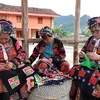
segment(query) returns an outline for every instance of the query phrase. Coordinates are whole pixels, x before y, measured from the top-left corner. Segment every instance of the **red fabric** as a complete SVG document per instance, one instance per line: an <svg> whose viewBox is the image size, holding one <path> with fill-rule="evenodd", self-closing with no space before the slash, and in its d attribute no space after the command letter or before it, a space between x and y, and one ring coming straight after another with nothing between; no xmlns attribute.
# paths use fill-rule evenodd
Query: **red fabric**
<svg viewBox="0 0 100 100"><path fill-rule="evenodd" d="M75 71L73 68L71 71L70 69L70 74L73 75L74 75Z"/></svg>
<svg viewBox="0 0 100 100"><path fill-rule="evenodd" d="M82 66L76 65L75 68L80 68Z"/></svg>
<svg viewBox="0 0 100 100"><path fill-rule="evenodd" d="M85 76L86 72L84 71L79 71L78 76L83 77Z"/></svg>
<svg viewBox="0 0 100 100"><path fill-rule="evenodd" d="M91 83L94 85L97 83L98 79L93 76L92 76L89 81Z"/></svg>
<svg viewBox="0 0 100 100"><path fill-rule="evenodd" d="M95 74L100 77L100 74L98 70L95 70L94 73Z"/></svg>

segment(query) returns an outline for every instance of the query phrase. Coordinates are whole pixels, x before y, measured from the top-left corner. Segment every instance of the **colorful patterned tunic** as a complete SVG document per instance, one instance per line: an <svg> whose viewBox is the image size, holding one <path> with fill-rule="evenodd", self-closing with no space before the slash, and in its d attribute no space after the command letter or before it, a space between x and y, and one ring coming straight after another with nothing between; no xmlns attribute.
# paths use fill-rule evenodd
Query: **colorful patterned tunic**
<svg viewBox="0 0 100 100"><path fill-rule="evenodd" d="M39 55L39 59L45 58L44 57L48 59L51 58L53 59L53 63L57 68L57 69L62 71L68 73L69 69L69 63L66 61L65 60L66 55L64 47L62 41L56 38L55 37L51 45L49 45L50 49L49 48L49 53L47 49L48 45L49 44L46 44L42 39L34 49L32 54L29 59L31 62L32 64ZM35 68L39 66L40 65L37 65L41 63L36 63L38 64L34 66ZM48 53L49 57L47 57L46 51ZM46 64L43 64L43 68L44 66Z"/></svg>
<svg viewBox="0 0 100 100"><path fill-rule="evenodd" d="M17 69L21 63L22 61L23 63L26 57L25 51L24 51L19 42L19 41L12 37L11 36L9 42L3 45L3 46L5 50L7 58L8 56L8 61L12 62L14 64L14 68L12 69ZM6 63L5 57L3 56L5 56L3 52L2 45L0 45L0 64L5 63ZM2 80L0 80L0 93L4 92L8 92L7 91L5 87L2 82ZM2 77L2 75L3 71L0 72L0 77ZM7 75L8 74L4 75L3 76L7 77L5 76L9 76L9 74Z"/></svg>
<svg viewBox="0 0 100 100"><path fill-rule="evenodd" d="M70 93L71 97L71 100L81 100L81 99L83 100L83 97L81 98L82 95L81 95L83 92L84 91L86 98L84 99L91 98L87 100L99 100L95 97L99 97L100 99L100 91L96 91L95 90L96 88L98 83L99 85L100 81L100 68L93 70L88 69L86 66L74 65L70 71L70 73L69 73L72 78L74 79ZM94 51L98 54L100 55L100 41L99 41L92 36L87 40L87 41L84 46L83 45L82 51L86 53L89 52L94 52ZM80 59L80 61L84 61L86 59L82 58L84 59ZM99 61L95 61L97 62L99 67L100 67ZM76 97L75 99L75 95L76 93ZM95 91L95 94L94 92Z"/></svg>

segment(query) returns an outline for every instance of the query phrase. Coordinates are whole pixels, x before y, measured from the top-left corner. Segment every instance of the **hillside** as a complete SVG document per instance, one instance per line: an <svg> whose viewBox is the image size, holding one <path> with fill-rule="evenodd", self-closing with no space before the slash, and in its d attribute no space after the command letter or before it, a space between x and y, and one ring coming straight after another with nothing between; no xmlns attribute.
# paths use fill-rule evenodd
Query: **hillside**
<svg viewBox="0 0 100 100"><path fill-rule="evenodd" d="M75 16L71 15L67 15L69 16L61 16L57 18L54 19L54 25L60 26L61 28L67 31L72 32L74 31L74 22ZM83 30L86 28L86 23L87 21L90 17L87 15L83 15L80 19L80 29Z"/></svg>

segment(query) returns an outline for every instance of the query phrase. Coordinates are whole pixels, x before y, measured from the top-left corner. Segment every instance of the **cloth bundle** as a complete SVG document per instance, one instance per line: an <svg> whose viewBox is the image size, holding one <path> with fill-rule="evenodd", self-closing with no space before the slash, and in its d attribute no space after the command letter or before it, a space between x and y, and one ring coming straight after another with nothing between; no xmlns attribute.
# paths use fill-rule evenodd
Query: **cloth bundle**
<svg viewBox="0 0 100 100"><path fill-rule="evenodd" d="M86 54L84 54L85 61L80 63L79 65L82 66L84 66L92 70L98 69L98 64L97 66L96 62L90 60Z"/></svg>

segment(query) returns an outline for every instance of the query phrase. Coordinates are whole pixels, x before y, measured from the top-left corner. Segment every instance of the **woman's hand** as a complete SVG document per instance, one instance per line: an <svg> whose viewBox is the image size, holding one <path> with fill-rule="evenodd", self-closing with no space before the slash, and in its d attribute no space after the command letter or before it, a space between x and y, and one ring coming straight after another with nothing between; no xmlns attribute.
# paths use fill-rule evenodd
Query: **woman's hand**
<svg viewBox="0 0 100 100"><path fill-rule="evenodd" d="M42 61L44 61L48 62L48 60L51 64L53 60L52 58L48 58L48 59L44 57L43 59L42 57Z"/></svg>
<svg viewBox="0 0 100 100"><path fill-rule="evenodd" d="M0 71L6 70L6 64L4 63L0 63Z"/></svg>
<svg viewBox="0 0 100 100"><path fill-rule="evenodd" d="M83 58L85 53L82 51L80 51L79 56L81 58Z"/></svg>
<svg viewBox="0 0 100 100"><path fill-rule="evenodd" d="M7 70L6 65L5 63L0 63L0 71Z"/></svg>
<svg viewBox="0 0 100 100"><path fill-rule="evenodd" d="M52 63L53 59L51 58L47 59Z"/></svg>
<svg viewBox="0 0 100 100"><path fill-rule="evenodd" d="M100 54L99 56L96 52L88 52L87 54L90 59L94 61L94 60L98 60L99 62L100 58Z"/></svg>
<svg viewBox="0 0 100 100"><path fill-rule="evenodd" d="M30 64L31 63L30 60L27 59L25 62L25 63L29 63Z"/></svg>
<svg viewBox="0 0 100 100"><path fill-rule="evenodd" d="M8 69L12 69L14 65L13 64L12 62L7 62L6 65L7 70Z"/></svg>

